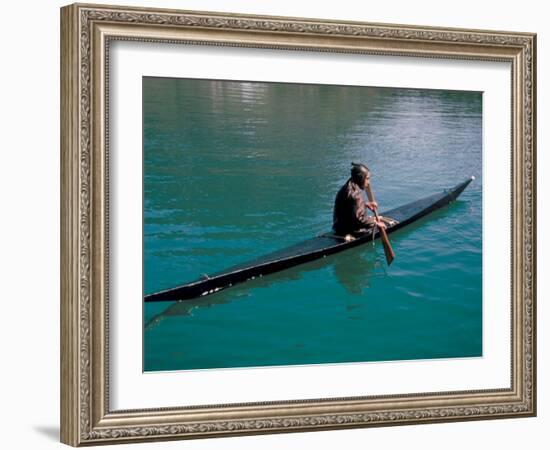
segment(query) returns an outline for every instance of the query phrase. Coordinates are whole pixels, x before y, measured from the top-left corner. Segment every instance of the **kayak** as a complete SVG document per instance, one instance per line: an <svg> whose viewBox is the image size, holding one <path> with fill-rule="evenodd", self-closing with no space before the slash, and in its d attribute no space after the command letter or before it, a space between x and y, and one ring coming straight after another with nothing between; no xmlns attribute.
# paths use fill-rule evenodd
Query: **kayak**
<svg viewBox="0 0 550 450"><path fill-rule="evenodd" d="M375 229L367 229L348 236L339 236L331 232L319 235L283 249L237 265L211 275L205 275L194 281L173 288L150 294L144 296L144 302L173 301L181 301L194 299L212 294L255 278L265 276L332 255L363 244L379 238L379 232ZM472 177L454 187L382 213L381 215L389 220L386 230L388 234L392 233L449 204L459 196L474 178Z"/></svg>

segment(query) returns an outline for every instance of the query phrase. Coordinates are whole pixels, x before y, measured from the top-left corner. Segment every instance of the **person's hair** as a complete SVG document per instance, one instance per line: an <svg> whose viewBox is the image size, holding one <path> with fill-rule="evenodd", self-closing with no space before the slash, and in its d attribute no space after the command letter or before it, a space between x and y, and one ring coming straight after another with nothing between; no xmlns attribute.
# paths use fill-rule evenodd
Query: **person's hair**
<svg viewBox="0 0 550 450"><path fill-rule="evenodd" d="M351 174L351 178L356 184L363 185L365 181L365 179L369 176L370 172L369 168L365 164L352 162Z"/></svg>

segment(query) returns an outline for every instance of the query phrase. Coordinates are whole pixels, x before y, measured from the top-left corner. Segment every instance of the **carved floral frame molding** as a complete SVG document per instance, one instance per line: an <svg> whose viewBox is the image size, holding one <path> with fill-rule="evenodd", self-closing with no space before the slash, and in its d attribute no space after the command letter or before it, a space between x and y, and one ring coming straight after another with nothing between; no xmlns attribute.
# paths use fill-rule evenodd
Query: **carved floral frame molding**
<svg viewBox="0 0 550 450"><path fill-rule="evenodd" d="M222 436L465 420L531 416L536 415L536 291L535 131L536 39L535 34L317 20L75 4L61 9L61 184L61 233L61 441L74 446L152 440ZM512 68L512 233L512 324L511 387L507 389L293 401L129 411L111 411L109 407L108 364L108 107L109 44L114 40L127 40L260 48L479 60L508 61Z"/></svg>

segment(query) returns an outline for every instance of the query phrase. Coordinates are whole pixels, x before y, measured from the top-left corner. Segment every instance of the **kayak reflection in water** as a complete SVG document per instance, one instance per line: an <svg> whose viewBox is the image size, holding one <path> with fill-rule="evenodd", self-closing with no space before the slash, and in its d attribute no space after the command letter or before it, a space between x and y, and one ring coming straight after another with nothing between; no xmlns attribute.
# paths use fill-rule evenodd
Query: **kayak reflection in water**
<svg viewBox="0 0 550 450"><path fill-rule="evenodd" d="M332 259L333 272L340 285L345 289L347 293L354 295L362 295L370 286L370 284L374 278L378 278L386 276L383 260L374 252L366 252L363 247L359 247L346 252L342 252L339 256Z"/></svg>
<svg viewBox="0 0 550 450"><path fill-rule="evenodd" d="M376 218L368 215L368 210L375 212L379 205L374 201L366 201L365 196L365 191L369 185L370 181L370 171L366 165L358 163L352 163L351 176L345 184L341 187L336 196L333 215L333 229L335 233L340 236L347 236L375 226L386 229L386 225L383 220L376 220Z"/></svg>

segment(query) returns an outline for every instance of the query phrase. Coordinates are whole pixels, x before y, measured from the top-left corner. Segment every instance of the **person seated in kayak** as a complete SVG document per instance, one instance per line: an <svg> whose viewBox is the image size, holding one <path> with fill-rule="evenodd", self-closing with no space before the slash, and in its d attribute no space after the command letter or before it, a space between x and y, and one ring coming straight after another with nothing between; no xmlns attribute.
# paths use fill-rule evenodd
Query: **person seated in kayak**
<svg viewBox="0 0 550 450"><path fill-rule="evenodd" d="M365 190L369 184L370 176L370 171L366 165L362 164L352 163L351 176L338 192L335 199L333 217L333 229L336 234L342 236L350 235L376 226L386 229L386 224L381 220L376 220L376 218L368 215L368 210L375 211L378 207L377 202L368 202L365 198Z"/></svg>

